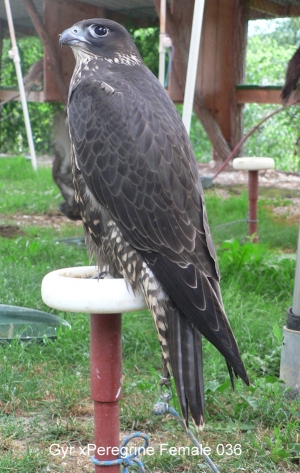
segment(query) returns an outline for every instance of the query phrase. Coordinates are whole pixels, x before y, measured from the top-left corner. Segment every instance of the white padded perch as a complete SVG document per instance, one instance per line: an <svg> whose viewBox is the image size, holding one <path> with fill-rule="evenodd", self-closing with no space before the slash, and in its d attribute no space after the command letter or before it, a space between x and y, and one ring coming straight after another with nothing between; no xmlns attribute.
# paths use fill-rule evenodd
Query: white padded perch
<svg viewBox="0 0 300 473"><path fill-rule="evenodd" d="M252 239L253 243L258 243L257 222L258 224L257 215L258 186L258 171L261 170L273 169L275 165L273 158L265 157L241 157L233 159L233 169L239 170L248 171L248 187L249 209L248 219L249 227L249 235Z"/></svg>
<svg viewBox="0 0 300 473"><path fill-rule="evenodd" d="M233 168L237 170L256 171L261 170L274 169L275 165L274 160L273 158L265 157L242 157L238 158L233 159Z"/></svg>
<svg viewBox="0 0 300 473"><path fill-rule="evenodd" d="M134 295L131 287L127 286L124 279L97 279L98 272L96 267L87 266L61 269L49 273L43 278L41 292L44 303L50 307L61 310L73 312L80 312L92 314L98 314L102 313L106 314L121 313L137 310L142 310L147 308L143 295ZM95 275L96 279L89 279Z"/></svg>

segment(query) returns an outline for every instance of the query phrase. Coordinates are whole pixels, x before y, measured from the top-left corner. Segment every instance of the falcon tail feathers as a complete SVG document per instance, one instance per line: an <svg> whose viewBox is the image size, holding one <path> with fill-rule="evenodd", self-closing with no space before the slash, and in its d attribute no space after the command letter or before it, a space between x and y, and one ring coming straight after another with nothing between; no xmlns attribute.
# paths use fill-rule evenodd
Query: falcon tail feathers
<svg viewBox="0 0 300 473"><path fill-rule="evenodd" d="M230 364L227 360L225 360L226 362L227 368L229 373L232 389L234 389L234 374L236 378L238 378L238 374L235 372Z"/></svg>
<svg viewBox="0 0 300 473"><path fill-rule="evenodd" d="M171 367L182 412L186 426L188 426L188 411L190 411L193 421L198 429L202 430L204 426L204 389L202 359L202 343L201 334L194 328L183 314L175 307L166 311L168 325L167 338Z"/></svg>
<svg viewBox="0 0 300 473"><path fill-rule="evenodd" d="M232 369L248 386L249 380L240 355L237 344L224 311L223 303L220 299L219 291L216 291L217 282L213 282L210 278L205 277L200 271L198 273L197 290L186 285L182 284L185 272L189 268L181 268L180 273L175 264L158 255L154 263L151 268L157 279L163 281L163 287L170 298L181 313L186 317L190 324L218 349ZM199 307L199 300L202 302L203 308Z"/></svg>

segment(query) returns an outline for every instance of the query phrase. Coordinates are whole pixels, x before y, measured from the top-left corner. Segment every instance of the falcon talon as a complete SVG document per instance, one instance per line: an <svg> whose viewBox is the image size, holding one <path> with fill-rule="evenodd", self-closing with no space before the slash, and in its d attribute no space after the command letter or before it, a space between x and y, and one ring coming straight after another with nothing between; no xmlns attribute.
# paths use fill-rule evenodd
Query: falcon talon
<svg viewBox="0 0 300 473"><path fill-rule="evenodd" d="M205 207L203 191L196 161L187 132L173 103L157 79L145 65L128 32L119 24L107 19L92 19L79 22L62 33L59 43L71 46L77 63L70 84L68 104L68 117L72 149L72 169L76 200L80 208L89 254L95 256L98 267L107 267L113 277L123 277L135 292L143 293L153 317L162 351L165 378L173 375L185 426L191 416L196 426L202 430L204 425L204 386L202 362L202 334L224 355L232 383L234 373L249 385L249 381L234 336L225 313L219 283L220 278L215 249L210 232Z"/></svg>
<svg viewBox="0 0 300 473"><path fill-rule="evenodd" d="M111 276L107 271L103 271L99 273L97 277L96 275L95 278L100 279L114 279L113 276Z"/></svg>
<svg viewBox="0 0 300 473"><path fill-rule="evenodd" d="M161 378L159 385L159 396L162 401L168 406L169 401L172 399L173 395L172 389L171 387L171 383L169 378ZM166 388L168 392L163 392L163 388L165 387Z"/></svg>
<svg viewBox="0 0 300 473"><path fill-rule="evenodd" d="M99 280L104 279L114 279L107 271L103 271L98 274L93 276L86 276L85 279L95 279Z"/></svg>

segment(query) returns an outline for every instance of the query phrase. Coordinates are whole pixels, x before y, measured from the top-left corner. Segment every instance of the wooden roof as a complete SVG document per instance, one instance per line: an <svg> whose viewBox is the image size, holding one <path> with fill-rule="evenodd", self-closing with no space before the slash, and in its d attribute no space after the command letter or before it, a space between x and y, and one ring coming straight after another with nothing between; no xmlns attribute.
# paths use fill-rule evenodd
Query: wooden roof
<svg viewBox="0 0 300 473"><path fill-rule="evenodd" d="M111 18L113 13L131 17L135 19L143 20L145 25L152 24L157 18L153 2L153 0L81 0L81 2L101 8L107 9L107 16ZM249 19L254 19L273 18L295 16L300 16L300 4L299 0L249 0L250 7L249 14ZM20 33L36 35L36 33L22 0L10 0L15 29ZM0 19L2 26L6 27L6 12L4 2L0 1ZM43 17L44 5L44 0L32 0L40 16ZM57 0L62 4L67 3L72 4L73 0ZM170 3L182 0L169 0Z"/></svg>
<svg viewBox="0 0 300 473"><path fill-rule="evenodd" d="M249 20L260 19L272 19L281 17L285 17L300 16L300 4L299 0L250 0Z"/></svg>
<svg viewBox="0 0 300 473"><path fill-rule="evenodd" d="M108 10L108 12L113 12L134 18L144 19L149 21L149 23L153 23L153 19L157 18L153 2L153 0L79 0L84 3ZM11 7L14 24L16 31L26 34L36 34L33 25L22 0L10 0ZM32 0L41 18L43 18L44 6L44 0ZM0 1L0 19L2 22L2 26L6 27L6 13L4 1ZM62 4L70 4L75 3L71 0L57 0Z"/></svg>

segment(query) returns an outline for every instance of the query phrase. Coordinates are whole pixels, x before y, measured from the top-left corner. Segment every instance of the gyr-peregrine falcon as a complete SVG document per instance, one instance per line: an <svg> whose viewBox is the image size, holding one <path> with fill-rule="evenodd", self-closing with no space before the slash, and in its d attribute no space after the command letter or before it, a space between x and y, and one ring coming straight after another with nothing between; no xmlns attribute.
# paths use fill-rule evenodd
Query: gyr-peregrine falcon
<svg viewBox="0 0 300 473"><path fill-rule="evenodd" d="M224 356L232 379L234 373L249 383L236 343L224 310L219 285L219 273L215 251L208 224L199 174L189 137L175 108L164 89L143 62L137 49L129 34L121 25L106 19L92 19L79 22L62 33L59 43L71 46L77 61L70 85L68 111L73 157L73 175L77 198L86 232L86 242L90 252L95 254L99 267L108 267L111 275L125 278L135 291L141 291L144 295L154 320L163 355L165 376L173 374L183 416L188 425L188 410L196 425L202 429L204 421L204 397L202 363L201 335L205 336Z"/></svg>

